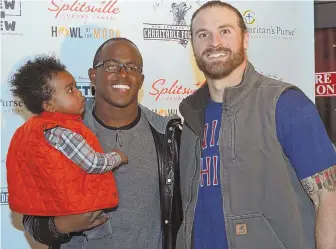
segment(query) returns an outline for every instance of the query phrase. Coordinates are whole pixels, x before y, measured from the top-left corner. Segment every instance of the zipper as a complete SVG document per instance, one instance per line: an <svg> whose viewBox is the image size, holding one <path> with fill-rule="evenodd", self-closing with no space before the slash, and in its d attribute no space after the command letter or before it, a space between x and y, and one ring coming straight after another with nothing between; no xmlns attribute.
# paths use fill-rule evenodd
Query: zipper
<svg viewBox="0 0 336 249"><path fill-rule="evenodd" d="M197 158L201 158L201 149L200 152L197 156L197 154L195 151L196 159L196 168L193 173L192 182L191 186L190 187L190 198L188 202L187 203L186 207L184 211L184 216L182 217L186 217L186 213L188 209L190 203L192 199L192 195L193 181L195 178L197 171L197 164L200 164L199 160L197 163ZM195 133L197 138L199 141L200 146L201 146L201 142L199 137L196 132L192 127L187 121L184 122L187 122L190 129ZM186 222L184 218L184 237L186 237ZM187 239L185 239L185 249L187 245ZM198 196L198 187L196 191L196 196ZM195 204L194 213L195 211L196 206Z"/></svg>
<svg viewBox="0 0 336 249"><path fill-rule="evenodd" d="M168 226L169 226L168 230L168 234L166 239L170 240L168 239L171 237L171 225L172 203L174 192L174 185L175 179L174 175L174 170L171 165L169 159L168 161L169 167L169 171L167 176L164 172L163 165L163 161L166 161L166 158L162 158L161 163L159 166L161 169L162 174L160 176L161 179L163 179L162 185L163 189L162 191L166 194L167 179L174 179L174 180L169 183L169 187L171 191L169 199L169 203L167 205L163 205L162 210L163 208L162 213L166 213L166 216L164 216L162 222L162 226L165 226L168 223L165 223L167 219L169 221ZM167 160L170 157L166 154L170 154L173 146L174 145L173 141L173 137L174 129L172 125L172 123L176 120L170 120L167 125L166 131L163 137L163 142L164 144L168 144L168 146L163 146L163 151L162 155L167 156ZM165 237L164 231L163 230L162 237L163 241L162 245L164 249L165 243L164 241ZM175 153L172 153L172 161L175 162ZM167 206L168 210L165 210ZM173 151L175 151L174 148ZM170 241L168 242L171 243Z"/></svg>
<svg viewBox="0 0 336 249"><path fill-rule="evenodd" d="M231 149L232 159L235 160L236 158L236 152L235 139L235 135L236 131L235 133L236 126L235 128L236 124L236 118L235 114L232 114L231 127L230 135L231 137Z"/></svg>
<svg viewBox="0 0 336 249"><path fill-rule="evenodd" d="M230 146L232 159L235 160L236 158L236 148L235 144L236 134L236 117L235 113L229 114L227 113L228 109L226 102L227 89L224 90L223 99L223 109L225 113L224 112L224 117L228 117L232 116L232 121L231 119L230 125L229 140ZM222 122L222 126L223 126L224 122ZM222 115L223 117L223 112ZM223 129L222 127L220 128Z"/></svg>
<svg viewBox="0 0 336 249"><path fill-rule="evenodd" d="M221 154L223 154L220 152L224 151L223 144L224 138L225 140L224 123L225 123L224 119L228 117L227 113L228 109L226 105L226 98L227 92L225 88L223 98L223 110L221 120L221 129L219 139L219 144L220 164L220 180L223 203L223 214L225 227L227 234L228 245L228 249L231 249L231 239L229 235L228 237L228 225L225 221L227 210L225 203L227 203L228 195L228 180L227 171L224 164L224 159ZM231 148L233 144L233 138L231 132L230 133L230 138L229 136Z"/></svg>

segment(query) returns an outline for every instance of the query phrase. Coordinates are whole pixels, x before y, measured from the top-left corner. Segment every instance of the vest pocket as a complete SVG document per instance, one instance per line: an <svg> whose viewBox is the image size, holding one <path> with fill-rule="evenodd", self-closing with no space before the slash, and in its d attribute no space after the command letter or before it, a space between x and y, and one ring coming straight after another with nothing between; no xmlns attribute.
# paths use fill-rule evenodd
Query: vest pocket
<svg viewBox="0 0 336 249"><path fill-rule="evenodd" d="M271 226L263 214L256 213L254 214L248 214L240 216L236 216L228 218L232 232L232 248L241 249L259 249L263 248L272 249L287 249L280 240Z"/></svg>

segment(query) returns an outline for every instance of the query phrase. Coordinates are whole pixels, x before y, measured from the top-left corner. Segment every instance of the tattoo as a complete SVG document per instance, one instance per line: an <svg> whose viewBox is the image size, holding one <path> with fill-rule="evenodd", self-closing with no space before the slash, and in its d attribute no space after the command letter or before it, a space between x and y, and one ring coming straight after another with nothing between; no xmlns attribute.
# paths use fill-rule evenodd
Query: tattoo
<svg viewBox="0 0 336 249"><path fill-rule="evenodd" d="M336 190L336 165L331 167L305 179L301 181L303 187L307 194L311 196L315 194L321 190L326 190L329 192L335 192Z"/></svg>
<svg viewBox="0 0 336 249"><path fill-rule="evenodd" d="M301 181L303 187L306 192L309 196L313 195L318 192L318 188L314 186L316 185L312 182L306 180L302 180L304 181Z"/></svg>

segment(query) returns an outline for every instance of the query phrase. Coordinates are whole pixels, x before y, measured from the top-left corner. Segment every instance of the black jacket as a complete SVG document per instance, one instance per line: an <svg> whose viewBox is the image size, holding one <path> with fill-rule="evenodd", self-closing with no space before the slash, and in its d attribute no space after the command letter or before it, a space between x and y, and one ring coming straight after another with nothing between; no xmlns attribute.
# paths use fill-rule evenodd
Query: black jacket
<svg viewBox="0 0 336 249"><path fill-rule="evenodd" d="M162 219L163 237L163 249L174 249L175 247L177 233L182 221L181 197L180 192L179 157L179 150L181 131L181 121L178 119L172 119L167 125L165 134L158 133L155 129L151 127L157 151L159 172L159 181ZM60 248L60 245L71 240L71 235L62 235L55 233L53 219L52 217L28 216L23 216L23 224L25 228L36 241L48 245L50 249L56 249Z"/></svg>

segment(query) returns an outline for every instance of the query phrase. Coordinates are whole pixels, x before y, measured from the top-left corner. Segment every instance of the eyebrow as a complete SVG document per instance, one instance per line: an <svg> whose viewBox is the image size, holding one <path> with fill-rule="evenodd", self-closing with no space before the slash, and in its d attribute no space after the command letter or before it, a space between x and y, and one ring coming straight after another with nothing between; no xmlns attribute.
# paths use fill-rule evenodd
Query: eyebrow
<svg viewBox="0 0 336 249"><path fill-rule="evenodd" d="M234 27L232 25L228 24L221 24L223 25L219 25L217 28L217 29L230 28L234 29ZM203 29L198 29L195 33L195 35L201 32L209 31L207 29L201 28Z"/></svg>
<svg viewBox="0 0 336 249"><path fill-rule="evenodd" d="M130 64L134 64L143 68L143 63L134 61L127 61L123 63L119 60L117 59L107 59L102 61L112 61L117 63L126 64L124 65Z"/></svg>
<svg viewBox="0 0 336 249"><path fill-rule="evenodd" d="M218 29L229 28L235 29L234 28L232 25L228 24L226 24L218 26Z"/></svg>
<svg viewBox="0 0 336 249"><path fill-rule="evenodd" d="M70 83L65 86L64 89L67 89L73 86L74 84L76 87L76 81L75 83L74 81Z"/></svg>

